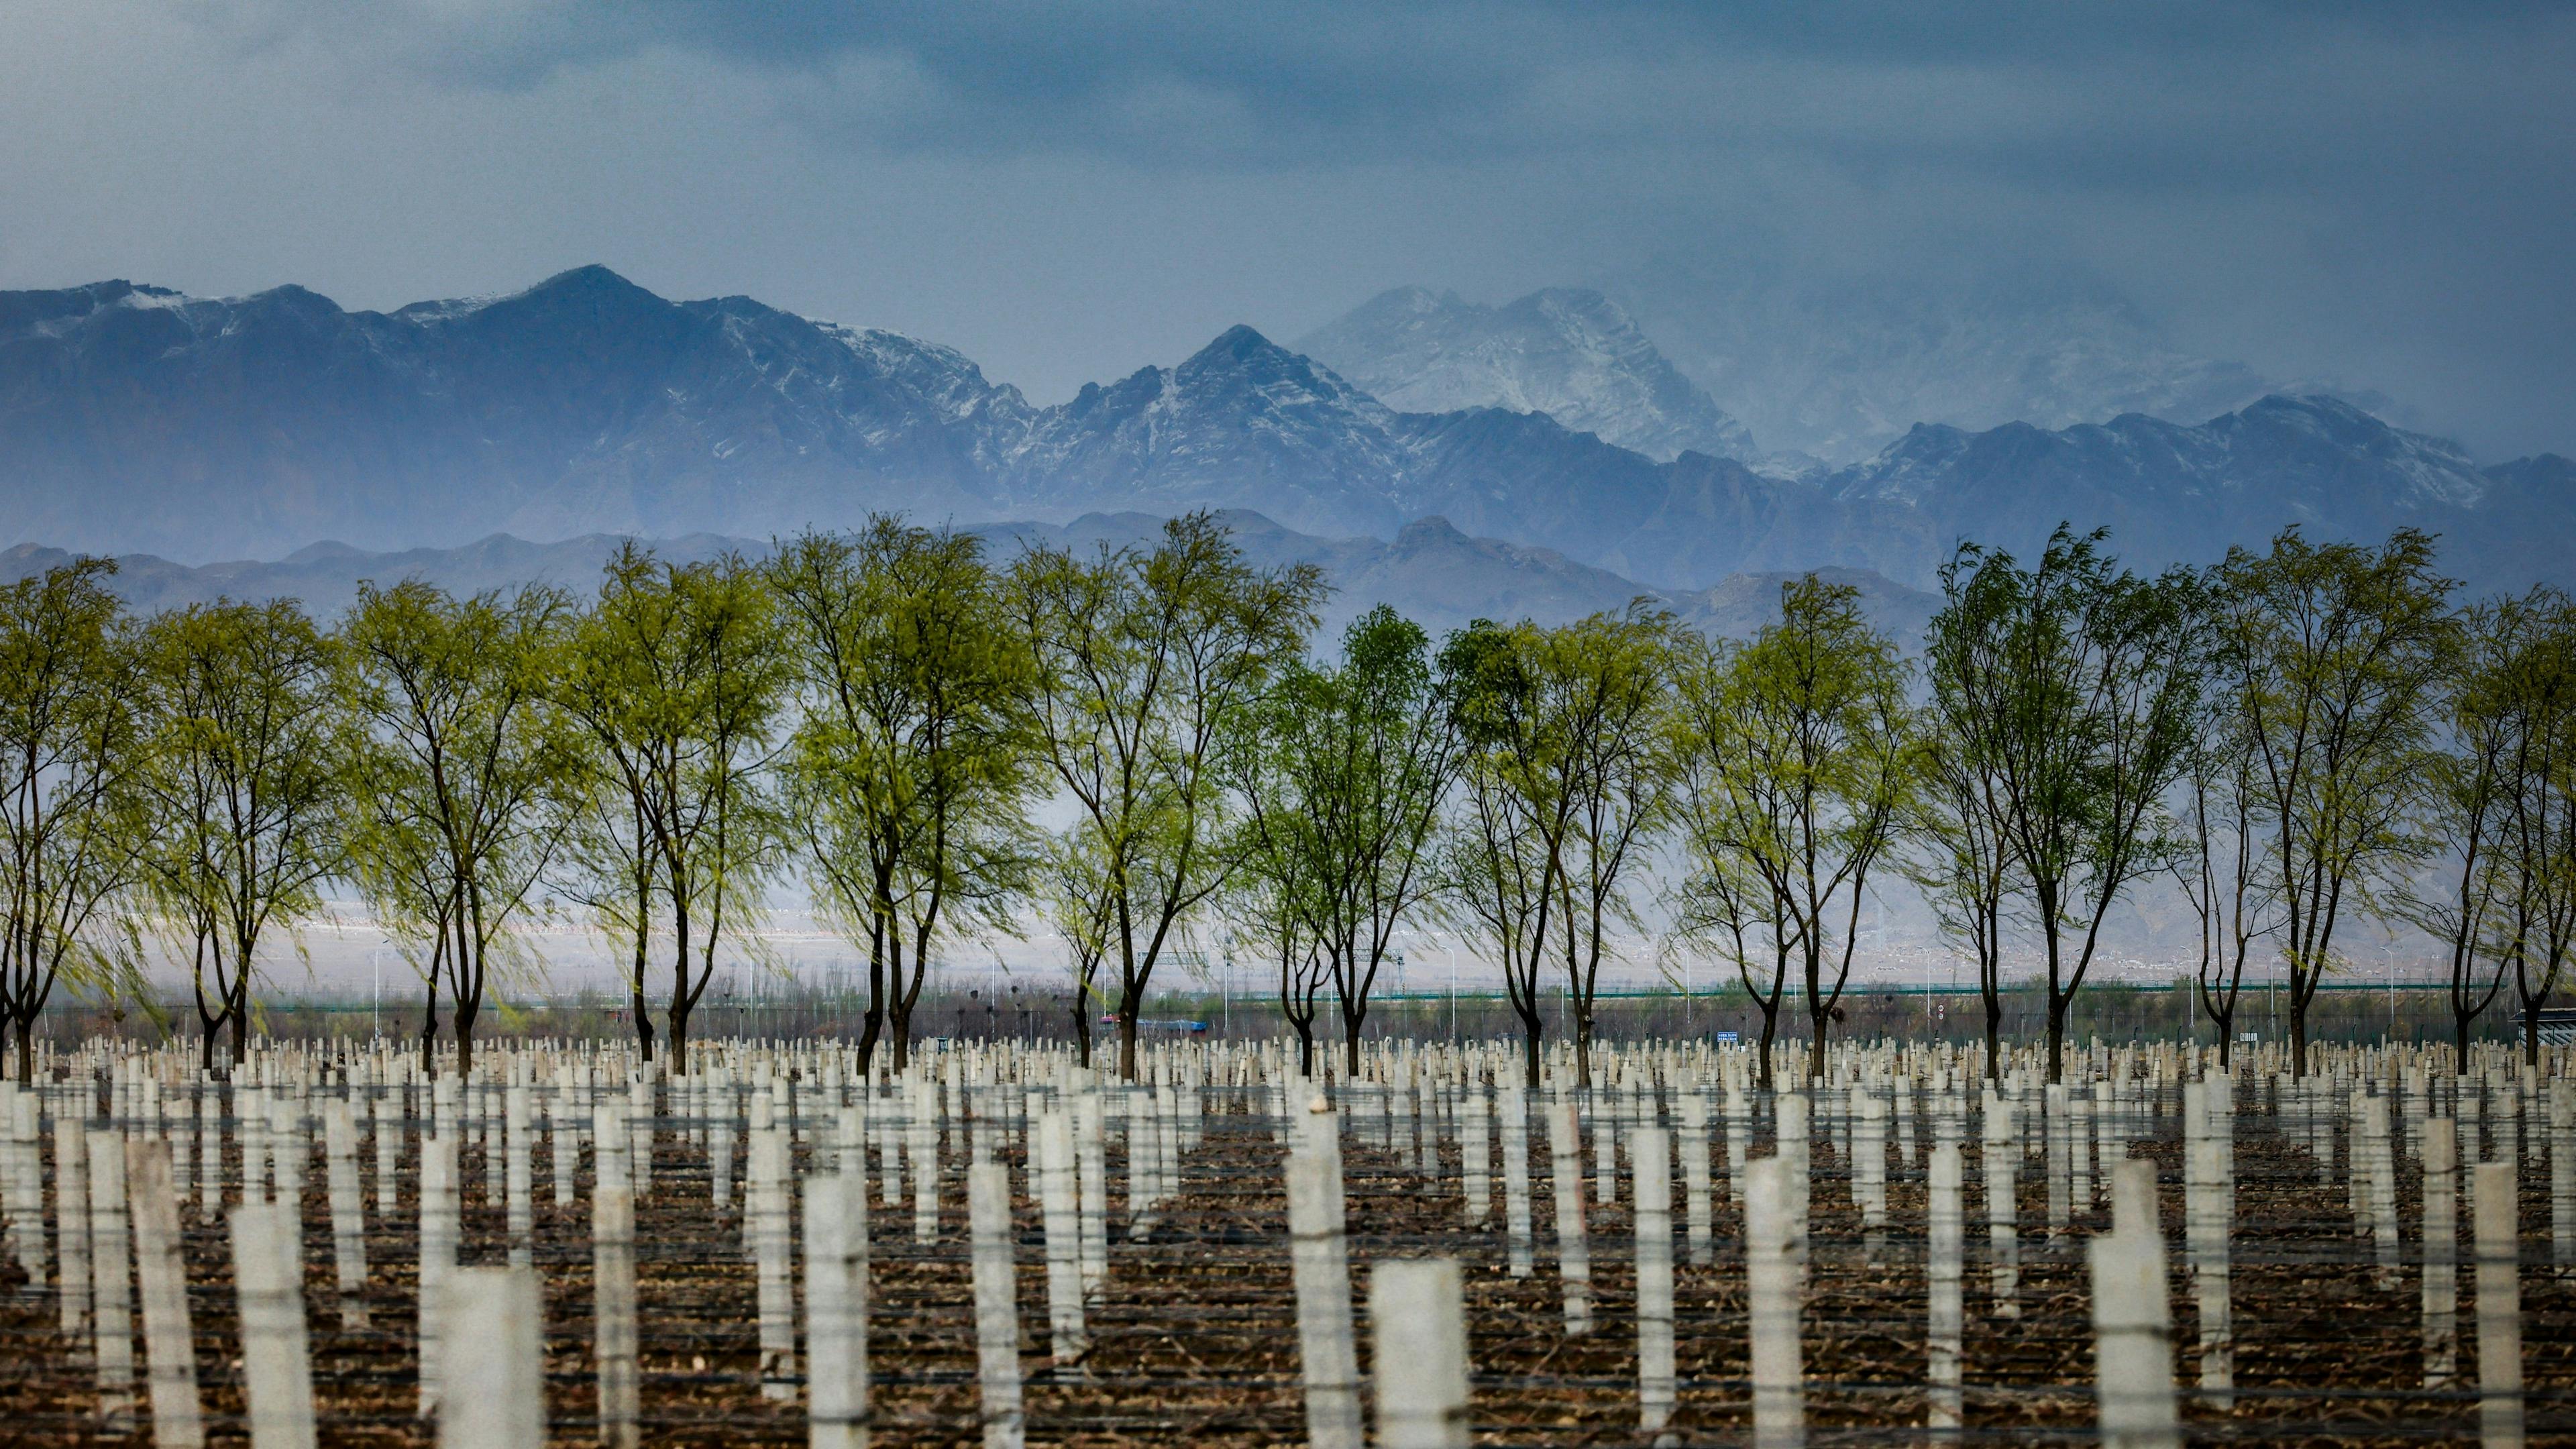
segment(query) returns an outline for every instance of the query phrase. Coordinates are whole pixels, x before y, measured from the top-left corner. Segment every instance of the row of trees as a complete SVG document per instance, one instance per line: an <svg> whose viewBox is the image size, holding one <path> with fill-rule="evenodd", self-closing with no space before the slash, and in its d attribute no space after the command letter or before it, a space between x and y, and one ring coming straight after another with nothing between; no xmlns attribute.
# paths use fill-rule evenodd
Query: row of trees
<svg viewBox="0 0 2576 1449"><path fill-rule="evenodd" d="M1355 1058L1377 978L1408 924L1446 924L1499 963L1536 1074L1549 992L1560 991L1586 1072L1602 969L1654 916L1664 951L1721 955L1758 1011L1766 1081L1784 1007L1803 1003L1819 1071L1871 893L1903 878L1978 966L1993 1041L2006 971L2036 960L2053 1060L2119 904L2169 878L2201 922L2200 1000L2225 1039L2249 968L2287 971L2295 1049L2351 919L2409 920L2445 943L2461 1039L2510 982L2528 1015L2557 984L2576 921L2576 607L2549 589L2456 611L2421 534L2370 547L2281 538L2212 569L2141 577L2063 529L2034 562L1962 547L1916 661L1866 618L1854 590L1808 577L1784 587L1779 618L1746 640L1706 639L1647 602L1559 627L1479 621L1441 641L1384 607L1356 620L1331 658L1307 653L1323 583L1311 567L1253 568L1209 517L1189 516L1149 548L1037 549L996 564L978 537L879 517L854 534L804 534L764 558L675 564L628 546L586 602L545 586L459 598L418 582L368 589L330 631L291 603L202 605L137 620L107 590L112 564L84 559L0 592L0 837L8 922L0 988L23 1075L33 1023L58 984L131 996L151 945L188 959L206 1047L252 1030L262 946L312 914L333 881L362 894L420 971L426 1044L445 1011L464 1052L497 983L535 969L517 929L541 913L576 911L621 944L642 1050L685 1061L691 1012L773 887L791 874L870 962L861 1051L906 1060L919 993L952 943L1045 921L1067 946L1079 1042L1105 1006L1133 1071L1138 1012L1161 968L1208 935L1267 960L1309 1066L1327 1001Z"/></svg>

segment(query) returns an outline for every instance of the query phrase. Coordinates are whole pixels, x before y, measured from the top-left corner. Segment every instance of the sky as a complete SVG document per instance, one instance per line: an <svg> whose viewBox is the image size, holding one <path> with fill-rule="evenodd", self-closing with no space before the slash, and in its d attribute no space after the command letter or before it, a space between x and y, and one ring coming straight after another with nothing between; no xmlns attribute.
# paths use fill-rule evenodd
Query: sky
<svg viewBox="0 0 2576 1449"><path fill-rule="evenodd" d="M1595 4L850 0L19 0L0 15L0 290L123 277L219 296L295 281L355 308L515 290L569 266L598 261L669 297L747 294L793 311L945 341L1040 401L1189 352L1236 321L1291 339L1386 287L1416 282L1495 302L1543 285L1597 283L1675 260L1722 273L1746 238L1808 287L2081 277L2129 297L2178 347L2285 377L2324 376L2383 391L2490 457L2575 448L2576 223L2576 9L2564 5L1983 3Z"/></svg>

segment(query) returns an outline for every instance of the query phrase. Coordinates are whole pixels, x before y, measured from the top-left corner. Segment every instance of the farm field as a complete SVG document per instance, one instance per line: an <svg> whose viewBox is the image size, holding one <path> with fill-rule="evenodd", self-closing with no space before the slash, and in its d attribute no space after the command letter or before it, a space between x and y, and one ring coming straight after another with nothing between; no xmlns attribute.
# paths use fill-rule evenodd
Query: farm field
<svg viewBox="0 0 2576 1449"><path fill-rule="evenodd" d="M1338 1164L1347 1273L1339 1296L1373 1442L1387 1442L1370 1291L1375 1265L1404 1258L1456 1262L1469 1384L1464 1425L1476 1444L1736 1443L1756 1440L1748 1194L1763 1159L1782 1158L1782 1100L1804 1104L1808 1208L1795 1323L1798 1414L1809 1442L1924 1441L1941 1403L1933 1372L1935 1152L1957 1149L1960 1439L2091 1442L2099 1431L2092 1243L2115 1239L2112 1178L2121 1161L2152 1163L2176 1411L2186 1439L2336 1444L2466 1441L2481 1434L2481 1292L2469 1174L2458 1174L2451 1381L2427 1388L2426 1124L2456 1122L2466 1158L2514 1167L2522 1420L2533 1443L2576 1435L2576 1222L2563 1059L2535 1079L2498 1054L2464 1078L2410 1050L2318 1050L2324 1076L2297 1079L2266 1058L2224 1077L2185 1047L2082 1051L2058 1090L2018 1053L1991 1102L1972 1052L1892 1043L1837 1049L1824 1081L1793 1097L1762 1092L1749 1055L1690 1041L1597 1046L1587 1092L1562 1053L1533 1093L1509 1044L1372 1046L1359 1077L1293 1078L1275 1048L1150 1046L1141 1089L1076 1068L1061 1050L963 1043L871 1080L837 1044L716 1042L694 1048L692 1075L640 1087L620 1043L530 1042L478 1051L473 1089L420 1082L415 1059L342 1046L269 1044L225 1086L198 1082L185 1058L103 1049L55 1056L47 1084L9 1096L7 1281L0 1283L0 1437L53 1444L151 1443L161 1422L133 1223L152 1209L134 1177L131 1214L110 1222L85 1171L67 1252L62 1144L175 1166L191 1372L206 1443L258 1442L229 1207L293 1183L311 1420L323 1444L436 1444L439 1413L422 1414L423 1166L446 1144L458 1267L522 1265L536 1288L546 1442L603 1438L596 1202L603 1177L633 1203L634 1435L649 1444L809 1443L816 1341L813 1222L792 1209L865 1176L866 1442L1106 1445L1329 1443L1309 1421L1308 1341L1290 1238L1290 1153ZM977 1313L978 1236L1007 1254L1018 1414L996 1415ZM1640 1308L1669 1252L1672 1402L1657 1430L1642 1426ZM2230 1171L2219 1259L2190 1224L2192 1141L2224 1143ZM2203 1277L2224 1277L2232 1403L2203 1392ZM1588 1330L1571 1333L1559 1173L1579 1204ZM1007 1226L970 1210L969 1169L997 1163L1010 1185ZM1067 1354L1060 1273L1076 1282L1081 1350ZM2012 1166L2009 1214L1994 1213L1989 1164ZM2203 1080L2233 1085L2232 1111L2212 1110ZM365 1267L342 1292L342 1255L362 1245Z"/></svg>

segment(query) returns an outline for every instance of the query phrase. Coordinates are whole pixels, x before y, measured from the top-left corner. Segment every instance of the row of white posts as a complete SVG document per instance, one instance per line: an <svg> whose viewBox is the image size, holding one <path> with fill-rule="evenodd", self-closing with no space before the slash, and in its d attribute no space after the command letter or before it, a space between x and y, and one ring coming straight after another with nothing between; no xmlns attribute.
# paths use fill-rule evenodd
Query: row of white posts
<svg viewBox="0 0 2576 1449"><path fill-rule="evenodd" d="M1247 1088L1267 1101L1286 1142L1290 1240L1312 1443L1357 1446L1361 1421L1340 1162L1346 1134L1437 1180L1454 1141L1464 1222L1481 1226L1493 1211L1496 1126L1509 1271L1534 1274L1528 1093L1511 1048L1373 1048L1359 1077L1305 1081L1276 1048L1181 1047L1152 1054L1147 1084L1108 1090L1060 1053L1004 1047L945 1053L898 1076L858 1074L834 1047L724 1044L661 1089L617 1049L583 1044L494 1053L474 1079L424 1078L404 1056L275 1052L237 1070L231 1111L175 1057L100 1046L62 1061L70 1082L0 1092L0 1196L14 1253L38 1286L53 1265L66 1334L91 1340L108 1423L132 1422L134 1305L140 1303L156 1443L202 1442L178 1226L182 1198L221 1210L228 1126L242 1167L230 1225L254 1443L308 1445L315 1434L304 1339L301 1198L312 1116L322 1120L341 1314L356 1326L366 1277L360 1124L373 1129L379 1210L418 1119L420 1403L451 1443L531 1444L543 1421L531 1243L535 1122L552 1132L555 1201L570 1203L585 1142L596 1164L592 1211L602 1438L638 1443L634 1203L649 1191L659 1121L708 1146L713 1203L729 1211L736 1132L749 1134L742 1233L757 1268L762 1392L793 1399L802 1380L819 1444L865 1440L869 1150L887 1207L911 1206L914 1238L936 1238L942 1155L964 1154L987 1444L1016 1445L1024 1434L1005 1147L1022 1143L1043 1226L1051 1357L1076 1371L1087 1346L1082 1309L1107 1269L1107 1140L1124 1137L1129 1235L1147 1238L1204 1129L1203 1087ZM1872 1255L1884 1252L1888 1150L1927 1169L1930 1427L1959 1425L1965 1228L1961 1150L1973 1100L1982 1137L1992 1314L2017 1314L2016 1168L2041 1158L2050 1237L2107 1187L2116 1225L2092 1245L2104 1432L2125 1441L2170 1443L2173 1400L2153 1177L2126 1156L2178 1096L2185 1144L2184 1241L2200 1322L2198 1392L2222 1409L2233 1397L2227 1290L2237 1099L2247 1089L2347 1187L2354 1225L2394 1280L2397 1162L2411 1155L2422 1171L2425 1384L2441 1388L2457 1371L2455 1219L2463 1137L2488 1158L2472 1174L2482 1420L2489 1444L2518 1443L2521 1409L2514 1195L2521 1162L2549 1159L2555 1259L2570 1261L2576 1106L2561 1057L2530 1073L2502 1057L2451 1065L2410 1047L2326 1052L2317 1076L2290 1078L2259 1057L2233 1077L2192 1047L2092 1048L2054 1085L2023 1054L1988 1082L1977 1052L1887 1044L1838 1047L1821 1086L1762 1097L1747 1056L1696 1044L1599 1051L1594 1085L1578 1087L1560 1053L1535 1104L1545 1126L1567 1334L1593 1327L1582 1128L1592 1127L1592 1198L1633 1193L1641 1426L1660 1432L1676 1407L1673 1176L1679 1166L1689 1260L1710 1263L1718 1206L1732 1182L1744 1215L1756 1438L1768 1446L1801 1442L1800 1304L1807 1270L1811 1136L1830 1134ZM1468 1377L1456 1266L1375 1269L1369 1297L1382 1355L1399 1342L1424 1373L1376 1376L1381 1442L1463 1443ZM508 1267L462 1264L463 1144L481 1141L486 1197L507 1204ZM804 1219L804 1364L798 1364L794 1219ZM1773 1155L1751 1158L1754 1116L1770 1103ZM46 1213L43 1137L51 1126L53 1212ZM814 1144L811 1174L796 1178L794 1142ZM113 1126L93 1125L104 1078Z"/></svg>
<svg viewBox="0 0 2576 1449"><path fill-rule="evenodd" d="M2026 1151L2015 1130L2024 1099L2042 1096L2049 1233L2060 1237L2098 1179L2113 1197L2114 1231L2091 1242L2102 1433L2119 1444L2178 1444L2163 1236L2156 1214L2154 1164L2128 1158L2128 1141L2151 1136L2164 1096L2140 1085L2179 1081L2184 1145L2184 1242L2199 1326L2198 1393L2221 1411L2234 1405L2228 1242L2235 1211L2235 1076L2182 1080L2181 1069L2212 1066L2171 1057L2151 1064L2117 1063L2085 1095L2058 1084L2038 1094L2018 1068L2004 1089L1980 1088L1994 1315L2019 1315L2015 1167ZM2426 1388L2445 1388L2456 1371L2458 1126L2442 1109L2527 1101L2547 1116L2547 1136L2511 1130L2522 1113L2506 1105L2473 1173L2481 1431L2488 1446L2519 1446L2522 1435L2517 1162L2537 1153L2550 1161L2553 1259L2569 1263L2576 1163L2576 1094L2557 1055L2543 1073L2519 1074L2508 1062L2442 1082L2426 1075L2421 1054L2398 1049L2336 1057L2318 1087L2266 1072L2261 1090L2296 1109L2286 1122L2321 1159L2321 1180L2334 1180L2339 1140L2357 1234L2374 1242L2383 1284L2395 1281L2397 1207L2391 1101L2403 1092L2423 1177L2422 1269ZM1754 1439L1767 1447L1803 1443L1800 1326L1810 1199L1810 1098L1792 1091L1775 1097L1774 1156L1746 1161L1747 1063L1736 1059L1712 1073L1664 1073L1678 1123L1693 1262L1706 1263L1713 1186L1707 1126L1710 1079L1725 1091L1728 1156L1743 1196ZM1951 1065L1891 1073L1862 1053L1843 1054L1856 1070L1827 1096L1870 1255L1884 1251L1887 1114L1894 1111L1910 1158L1914 1089L1928 1084L1935 1145L1927 1160L1928 1428L1957 1431L1962 1422L1964 1084ZM1327 1099L1315 1097L1285 1167L1311 1445L1328 1449L1360 1444L1358 1374L1351 1333L1337 1128ZM1633 1178L1640 1426L1651 1436L1669 1424L1675 1402L1671 1138L1652 1108L1638 1110L1639 1075L1617 1076L1612 1090L1591 1092L1599 1199L1609 1201L1622 1149ZM1558 1081L1545 1108L1567 1334L1586 1334L1593 1324L1576 1091ZM1499 1075L1510 1272L1530 1276L1526 1118L1515 1082ZM1437 1154L1406 1142L1406 1086L1355 1096L1361 1137L1436 1172ZM1455 1114L1470 1225L1489 1212L1485 1095L1473 1088ZM1464 1399L1431 1393L1415 1418L1463 1412ZM1406 1384L1465 1382L1464 1358Z"/></svg>

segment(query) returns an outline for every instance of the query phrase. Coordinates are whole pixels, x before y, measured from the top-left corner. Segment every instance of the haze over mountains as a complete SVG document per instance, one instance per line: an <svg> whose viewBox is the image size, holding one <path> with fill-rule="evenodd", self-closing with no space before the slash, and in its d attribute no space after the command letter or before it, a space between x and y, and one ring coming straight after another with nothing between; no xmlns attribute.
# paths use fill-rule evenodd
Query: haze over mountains
<svg viewBox="0 0 2576 1449"><path fill-rule="evenodd" d="M1923 588L1960 536L2027 551L2060 519L2114 528L2117 551L2138 562L2205 561L2297 521L2321 536L2375 537L2404 522L2442 532L2447 566L2483 587L2575 578L2576 464L2553 455L2482 467L2457 448L2331 398L2268 396L2195 423L2132 414L2062 427L1915 425L1863 460L1791 473L1754 451L1781 443L1735 422L1609 302L1565 291L1485 310L1420 293L1390 294L1314 339L1347 373L1236 326L1193 355L1038 408L954 350L887 332L815 322L740 296L674 303L591 266L510 296L353 313L298 287L215 301L122 282L0 295L0 539L181 560L274 556L326 539L364 550L459 547L499 531L543 541L609 533L757 538L899 508L926 520L1060 527L1084 516L1231 507L1307 538L1400 549L1427 517L1473 548L1543 549L1631 588L1702 591L1738 575L1835 565Z"/></svg>
<svg viewBox="0 0 2576 1449"><path fill-rule="evenodd" d="M1289 530L1257 514L1235 511L1218 514L1251 561L1262 566L1309 562L1323 569L1333 589L1321 608L1319 638L1333 639L1350 620L1381 602L1395 607L1438 636L1480 617L1559 623L1647 598L1673 610L1684 622L1718 634L1744 636L1778 614L1780 586L1796 575L1785 572L1734 575L1706 591L1661 591L1546 550L1466 537L1440 518L1409 523L1393 540L1318 537ZM618 535L590 534L547 544L497 534L460 547L371 552L335 544L311 545L275 562L230 562L191 566L148 554L124 554L107 586L140 612L217 600L294 598L326 620L354 603L361 584L421 579L460 594L543 582L583 598L598 586L603 564L624 540ZM1151 544L1163 525L1153 514L1087 514L1066 524L1006 523L978 526L997 562L1039 544L1079 549ZM1826 577L1858 588L1863 609L1907 645L1918 639L1938 600L1864 570L1823 570ZM661 558L685 564L729 553L764 556L769 541L696 534L651 542ZM0 551L0 584L71 561L65 549L23 544Z"/></svg>
<svg viewBox="0 0 2576 1449"><path fill-rule="evenodd" d="M2319 379L2286 380L2182 347L2126 295L2096 276L1971 266L1947 274L1874 275L1865 270L1820 273L1795 265L1774 242L1738 237L1691 257L1662 257L1605 281L1605 289L1678 370L1712 392L1768 449L1808 453L1835 465L1861 461L1922 421L1979 431L2015 421L2056 429L2137 412L2169 422L2196 424L2272 395L2334 394L2398 423L2413 425L2386 396Z"/></svg>
<svg viewBox="0 0 2576 1449"><path fill-rule="evenodd" d="M1415 286L1390 290L1299 341L1296 346L1392 407L1426 413L1493 407L1548 414L1562 425L1665 462L1688 450L1752 462L1758 455L1751 433L1661 355L1623 311L1596 291L1548 288L1501 307L1486 307Z"/></svg>

